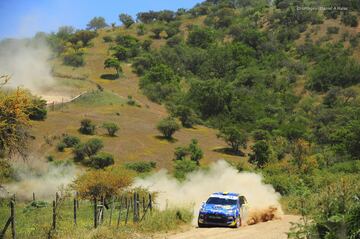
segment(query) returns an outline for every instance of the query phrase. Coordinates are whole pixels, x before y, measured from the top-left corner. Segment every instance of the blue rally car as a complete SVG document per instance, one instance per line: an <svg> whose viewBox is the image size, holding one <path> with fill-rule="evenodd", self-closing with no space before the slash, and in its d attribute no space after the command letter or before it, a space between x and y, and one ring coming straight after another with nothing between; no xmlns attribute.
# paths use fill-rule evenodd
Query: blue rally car
<svg viewBox="0 0 360 239"><path fill-rule="evenodd" d="M247 201L245 197L236 193L220 192L211 194L207 201L203 203L200 209L198 219L198 227L211 226L227 226L237 228L241 226L242 222L245 218L247 213Z"/></svg>

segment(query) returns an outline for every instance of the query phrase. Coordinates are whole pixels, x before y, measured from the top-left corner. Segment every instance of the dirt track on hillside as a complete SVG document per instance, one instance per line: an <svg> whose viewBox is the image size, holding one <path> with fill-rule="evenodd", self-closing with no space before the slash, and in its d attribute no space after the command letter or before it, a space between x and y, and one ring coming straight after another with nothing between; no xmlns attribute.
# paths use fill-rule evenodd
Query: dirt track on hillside
<svg viewBox="0 0 360 239"><path fill-rule="evenodd" d="M195 227L188 231L177 234L171 234L163 235L154 238L161 239L195 239L199 238L214 239L286 239L287 237L286 231L287 233L291 227L290 222L295 222L299 220L299 216L289 215L285 215L280 219L257 224L250 226L244 226L238 229L224 228L219 228L215 227L211 228L199 228Z"/></svg>

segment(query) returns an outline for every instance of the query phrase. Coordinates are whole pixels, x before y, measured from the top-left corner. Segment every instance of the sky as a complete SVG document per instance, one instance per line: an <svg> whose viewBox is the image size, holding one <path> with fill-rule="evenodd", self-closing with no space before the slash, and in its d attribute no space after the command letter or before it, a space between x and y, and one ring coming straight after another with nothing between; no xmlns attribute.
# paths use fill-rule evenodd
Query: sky
<svg viewBox="0 0 360 239"><path fill-rule="evenodd" d="M127 13L133 16L142 11L170 9L171 10L176 10L179 8L190 8L203 0L0 0L0 39L9 38L18 38L34 36L36 32L42 31L47 33L56 32L59 26L69 25L79 29L84 29L92 17L101 16L105 18L107 23L115 22L119 25L118 15L121 13Z"/></svg>

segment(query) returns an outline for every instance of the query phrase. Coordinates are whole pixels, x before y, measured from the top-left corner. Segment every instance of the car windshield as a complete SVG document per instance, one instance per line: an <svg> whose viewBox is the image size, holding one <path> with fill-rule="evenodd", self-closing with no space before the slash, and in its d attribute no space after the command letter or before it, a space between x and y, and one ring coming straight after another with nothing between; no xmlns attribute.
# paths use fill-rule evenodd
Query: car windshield
<svg viewBox="0 0 360 239"><path fill-rule="evenodd" d="M225 205L235 205L237 204L237 200L230 199L224 198L211 197L207 200L206 204L210 204Z"/></svg>

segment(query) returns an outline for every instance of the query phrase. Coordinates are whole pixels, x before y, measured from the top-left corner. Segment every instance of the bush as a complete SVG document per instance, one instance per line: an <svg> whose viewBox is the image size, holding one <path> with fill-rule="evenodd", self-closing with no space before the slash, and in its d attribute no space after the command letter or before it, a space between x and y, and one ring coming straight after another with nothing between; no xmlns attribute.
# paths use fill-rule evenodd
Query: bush
<svg viewBox="0 0 360 239"><path fill-rule="evenodd" d="M224 139L225 142L230 146L233 151L238 152L240 147L240 146L245 147L246 147L247 143L247 137L246 133L237 127L235 126L229 126L222 128L217 136L220 138Z"/></svg>
<svg viewBox="0 0 360 239"><path fill-rule="evenodd" d="M188 38L187 43L190 45L195 47L206 48L215 41L215 37L213 32L211 30L202 28L196 28L190 32Z"/></svg>
<svg viewBox="0 0 360 239"><path fill-rule="evenodd" d="M133 180L133 173L125 169L112 167L108 167L103 170L96 170L88 171L80 176L76 179L72 186L74 190L78 192L80 197L87 199L92 199L95 197L101 197L99 196L109 197L117 195L120 190L125 188L132 184Z"/></svg>
<svg viewBox="0 0 360 239"><path fill-rule="evenodd" d="M63 63L66 65L72 66L75 67L79 67L84 65L84 61L83 54L78 52L74 52L76 53L68 53L64 55L63 59Z"/></svg>
<svg viewBox="0 0 360 239"><path fill-rule="evenodd" d="M264 167L267 162L269 161L270 153L270 148L266 141L262 140L261 140L257 142L252 146L253 153L251 154L249 159L250 163L254 164L258 167L260 168Z"/></svg>
<svg viewBox="0 0 360 239"><path fill-rule="evenodd" d="M74 136L65 136L62 141L65 145L66 147L70 148L75 146L80 143L80 139L78 137Z"/></svg>
<svg viewBox="0 0 360 239"><path fill-rule="evenodd" d="M81 121L81 125L79 129L80 133L88 135L92 135L95 134L96 125L92 123L93 122L89 119L84 119Z"/></svg>
<svg viewBox="0 0 360 239"><path fill-rule="evenodd" d="M172 118L169 117L162 120L158 123L157 128L164 136L165 138L170 139L171 139L173 134L180 129L180 127L178 123Z"/></svg>
<svg viewBox="0 0 360 239"><path fill-rule="evenodd" d="M40 98L36 98L31 101L31 104L27 110L27 112L29 115L29 119L34 120L42 120L46 119L47 113L46 105L46 101Z"/></svg>
<svg viewBox="0 0 360 239"><path fill-rule="evenodd" d="M114 157L110 154L102 152L101 153L94 155L89 158L88 165L96 169L102 169L109 166L114 164Z"/></svg>
<svg viewBox="0 0 360 239"><path fill-rule="evenodd" d="M104 123L102 127L107 130L109 136L113 136L112 137L116 135L116 133L119 129L119 128L115 123L107 122L109 123Z"/></svg>
<svg viewBox="0 0 360 239"><path fill-rule="evenodd" d="M186 160L177 160L175 161L174 170L174 177L181 181L184 180L185 180L187 174L196 170L197 168L196 162L195 162L191 160Z"/></svg>
<svg viewBox="0 0 360 239"><path fill-rule="evenodd" d="M126 163L125 166L127 169L137 171L135 172L141 173L145 173L149 172L155 168L156 168L156 162L151 161L149 162L142 162Z"/></svg>
<svg viewBox="0 0 360 239"><path fill-rule="evenodd" d="M341 20L346 26L357 27L358 25L357 17L355 15L349 14L343 14Z"/></svg>
<svg viewBox="0 0 360 239"><path fill-rule="evenodd" d="M63 142L59 142L57 145L57 150L60 152L64 152L64 151L66 147L66 146Z"/></svg>
<svg viewBox="0 0 360 239"><path fill-rule="evenodd" d="M103 142L99 139L93 138L95 139L91 139L85 143L84 147L84 151L87 156L90 157L94 155L103 148Z"/></svg>

